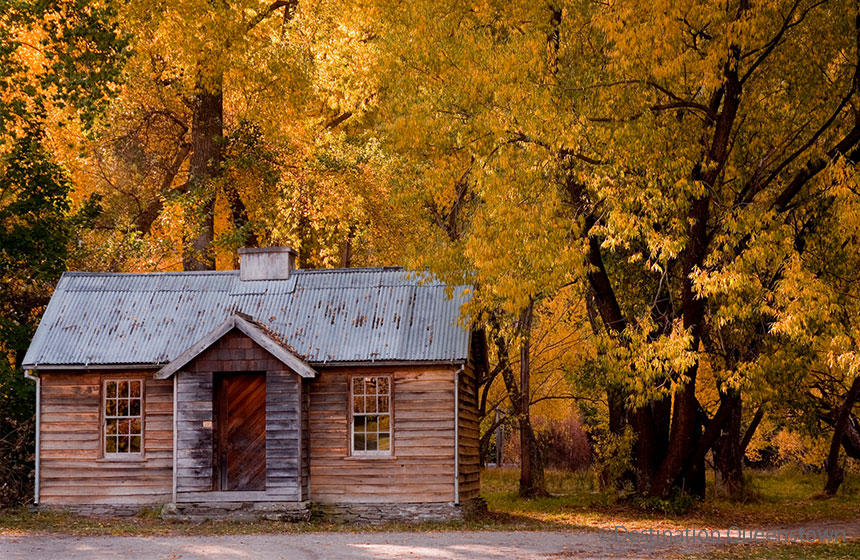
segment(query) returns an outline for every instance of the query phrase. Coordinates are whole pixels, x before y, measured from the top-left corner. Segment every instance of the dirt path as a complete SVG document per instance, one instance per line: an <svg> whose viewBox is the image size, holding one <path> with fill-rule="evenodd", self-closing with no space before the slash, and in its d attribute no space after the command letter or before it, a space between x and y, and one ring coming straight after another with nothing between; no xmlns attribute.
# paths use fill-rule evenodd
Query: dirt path
<svg viewBox="0 0 860 560"><path fill-rule="evenodd" d="M440 560L488 560L569 558L586 559L622 558L631 559L668 559L695 552L703 552L738 540L736 531L721 530L718 534L693 536L691 527L684 537L646 536L621 529L610 531L477 531L405 532L265 534L257 535L125 537L107 536L80 537L56 534L33 534L0 536L0 558L7 560L98 560L106 559L200 560L217 558L231 560L260 559L266 560L289 559L293 560L378 558L388 560L417 559ZM817 522L812 524L782 527L780 531L805 538L809 536L825 538L829 535L844 533L847 538L860 538L860 519L852 521ZM744 528L746 538L766 539L765 535L753 537L754 529Z"/></svg>
<svg viewBox="0 0 860 560"><path fill-rule="evenodd" d="M0 558L11 560L105 560L142 558L155 560L252 559L289 559L293 560L378 558L382 559L483 560L568 558L603 559L608 557L649 559L670 557L694 549L678 545L615 542L611 536L597 532L576 531L530 532L467 532L454 531L434 533L319 533L280 535L212 536L176 537L75 537L60 535L32 535L17 537L0 537Z"/></svg>

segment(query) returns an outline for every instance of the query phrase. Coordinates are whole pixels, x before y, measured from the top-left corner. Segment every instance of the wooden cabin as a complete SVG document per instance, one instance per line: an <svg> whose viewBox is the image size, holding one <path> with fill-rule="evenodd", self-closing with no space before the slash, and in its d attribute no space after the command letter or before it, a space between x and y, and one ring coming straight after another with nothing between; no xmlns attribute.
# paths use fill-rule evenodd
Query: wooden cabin
<svg viewBox="0 0 860 560"><path fill-rule="evenodd" d="M290 248L242 249L240 271L182 272L139 274L65 273L59 281L23 363L38 385L36 502L42 505L84 509L88 506L131 508L171 503L176 508L217 504L273 506L318 503L345 511L401 513L414 518L417 510L452 517L479 496L477 376L486 356L482 337L460 326L460 308L470 295L467 287L448 288L434 278L393 268L295 270L294 252Z"/></svg>

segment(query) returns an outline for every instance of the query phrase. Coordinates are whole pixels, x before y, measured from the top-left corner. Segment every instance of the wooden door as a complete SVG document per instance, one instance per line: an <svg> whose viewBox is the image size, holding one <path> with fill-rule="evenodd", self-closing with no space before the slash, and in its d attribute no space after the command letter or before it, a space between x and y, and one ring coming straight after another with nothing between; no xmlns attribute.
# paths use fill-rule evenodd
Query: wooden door
<svg viewBox="0 0 860 560"><path fill-rule="evenodd" d="M218 376L216 383L216 448L216 488L225 491L264 491L266 486L266 392L265 373L230 373Z"/></svg>

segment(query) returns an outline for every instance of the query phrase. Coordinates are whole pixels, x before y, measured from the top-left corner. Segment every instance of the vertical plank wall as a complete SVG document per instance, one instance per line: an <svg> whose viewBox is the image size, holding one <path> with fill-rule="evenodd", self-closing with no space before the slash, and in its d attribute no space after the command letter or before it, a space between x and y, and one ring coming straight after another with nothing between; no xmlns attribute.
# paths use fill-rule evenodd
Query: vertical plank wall
<svg viewBox="0 0 860 560"><path fill-rule="evenodd" d="M177 501L181 501L184 494L198 492L207 492L212 490L214 475L214 452L213 381L213 371L203 371L198 369L199 360L189 365L188 369L176 373L177 409L176 429L177 433L177 450L176 475Z"/></svg>
<svg viewBox="0 0 860 560"><path fill-rule="evenodd" d="M314 381L307 379L302 379L302 386L301 432L302 436L301 457L301 475L302 479L301 500L310 500L310 450L309 410L310 404L310 386Z"/></svg>
<svg viewBox="0 0 860 560"><path fill-rule="evenodd" d="M367 367L320 369L319 376L310 385L310 499L321 503L440 502L454 502L454 366L411 366L396 368L371 368ZM391 374L393 378L393 457L349 457L349 379L351 374L379 375Z"/></svg>
<svg viewBox="0 0 860 560"><path fill-rule="evenodd" d="M300 376L289 370L280 362L269 356L271 363L266 376L267 391L266 418L266 461L267 465L266 494L284 500L298 501L302 499L301 461L302 453L301 423L302 381Z"/></svg>
<svg viewBox="0 0 860 560"><path fill-rule="evenodd" d="M173 413L172 380L153 380L153 371L133 371L104 373L80 372L58 373L40 372L42 391L41 431L40 502L47 505L126 504L134 506L170 502L172 489L172 421ZM144 451L142 459L107 460L102 458L101 389L103 378L134 377L144 379Z"/></svg>

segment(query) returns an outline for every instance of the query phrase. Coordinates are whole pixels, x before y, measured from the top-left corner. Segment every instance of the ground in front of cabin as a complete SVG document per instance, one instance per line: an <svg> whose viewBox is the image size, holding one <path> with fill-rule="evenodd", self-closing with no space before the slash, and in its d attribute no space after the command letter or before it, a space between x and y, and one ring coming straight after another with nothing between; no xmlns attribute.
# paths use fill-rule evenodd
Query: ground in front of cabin
<svg viewBox="0 0 860 560"><path fill-rule="evenodd" d="M0 536L0 558L12 560L29 560L45 558L69 560L93 560L129 558L202 560L214 558L232 560L253 558L263 560L287 559L291 560L381 558L396 560L423 558L435 560L497 560L503 558L530 559L564 558L601 559L605 558L719 560L742 559L860 559L860 540L831 544L775 546L731 545L679 540L654 540L635 541L596 531L582 530L552 531L447 531L425 532L316 532L284 534L194 536L76 536L57 534Z"/></svg>
<svg viewBox="0 0 860 560"><path fill-rule="evenodd" d="M227 522L171 523L160 520L154 510L130 519L94 519L59 513L35 513L22 509L0 512L0 558L33 560L38 558L91 559L124 557L179 559L214 558L430 558L434 559L563 558L678 558L708 560L753 559L860 558L860 481L856 475L849 476L836 498L820 500L820 476L791 470L751 473L749 497L741 503L712 497L702 504L664 502L622 503L609 494L599 492L590 473L549 473L550 498L524 501L516 496L516 470L494 469L483 472L482 485L491 512L480 519L440 524L393 524L377 527L344 526L318 521L295 524L275 522L245 523ZM791 536L793 540L818 539L817 543L791 545L766 543L773 538ZM737 530L729 527L741 527L747 542L737 545ZM661 537L640 535L644 532L661 532ZM826 543L832 537L841 541L844 535L846 542Z"/></svg>

